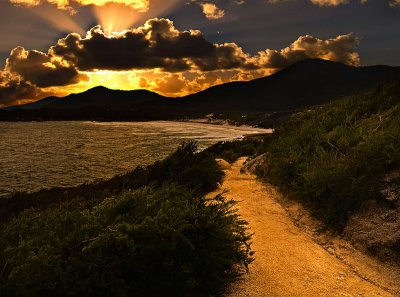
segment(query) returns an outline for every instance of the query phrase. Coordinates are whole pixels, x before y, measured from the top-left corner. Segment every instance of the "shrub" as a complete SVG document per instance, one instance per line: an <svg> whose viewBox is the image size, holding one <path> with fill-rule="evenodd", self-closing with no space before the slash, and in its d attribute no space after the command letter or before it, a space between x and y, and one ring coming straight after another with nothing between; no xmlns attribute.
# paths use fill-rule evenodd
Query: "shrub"
<svg viewBox="0 0 400 297"><path fill-rule="evenodd" d="M150 166L144 174L145 180L145 184L151 183L161 185L164 183L175 183L186 187L200 194L209 192L215 190L224 177L224 173L220 169L212 155L205 152L197 153L198 149L196 142L188 142L183 144L180 148L166 159L162 161L155 162L154 165Z"/></svg>
<svg viewBox="0 0 400 297"><path fill-rule="evenodd" d="M17 193L10 199L7 204L0 207L0 224L6 221L14 215L17 215L25 209L33 208L45 209L66 201L72 204L76 207L84 207L95 204L102 200L106 197L117 194L123 191L136 189L150 184L159 187L167 183L173 183L184 186L195 191L200 194L216 189L219 183L223 180L224 174L214 159L212 155L204 152L198 153L197 142L188 142L182 144L176 151L164 160L156 162L152 165L144 167L138 167L132 171L122 175L116 176L111 179L89 184L68 188L55 188L47 190L43 190L36 193Z"/></svg>
<svg viewBox="0 0 400 297"><path fill-rule="evenodd" d="M25 212L10 222L4 229L0 238L0 265L4 268L1 275L0 288L0 296L176 296L196 296L200 294L209 295L219 291L225 283L243 272L251 261L250 237L246 229L246 223L234 211L234 202L219 196L210 200L189 191L184 187L172 184L161 187L147 187L131 191L126 191L108 198L93 207L82 210L65 203L55 208L40 211L32 209Z"/></svg>
<svg viewBox="0 0 400 297"><path fill-rule="evenodd" d="M261 154L265 149L271 137L265 137L261 138L252 138L241 140L220 142L206 149L204 152L211 155L215 158L220 158L225 160L230 163L234 163L237 159L243 156L253 156Z"/></svg>
<svg viewBox="0 0 400 297"><path fill-rule="evenodd" d="M372 199L381 200L380 189L384 175L391 170L400 166L400 84L392 84L379 87L367 92L343 99L327 105L298 113L277 126L275 136L266 150L269 157L268 167L260 174L287 192L293 197L301 200L311 207L315 214L330 227L340 230L345 226L348 216L365 201Z"/></svg>

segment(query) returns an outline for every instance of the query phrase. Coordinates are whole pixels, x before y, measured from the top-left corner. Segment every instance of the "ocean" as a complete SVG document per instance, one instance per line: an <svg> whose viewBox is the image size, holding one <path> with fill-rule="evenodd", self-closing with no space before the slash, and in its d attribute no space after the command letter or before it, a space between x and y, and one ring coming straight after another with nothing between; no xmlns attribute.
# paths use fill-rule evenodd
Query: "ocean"
<svg viewBox="0 0 400 297"><path fill-rule="evenodd" d="M109 178L118 174L122 174L140 165L147 165L164 158L174 151L184 141L194 140L198 141L200 150L220 141L237 139L249 134L265 133L269 130L246 127L221 126L186 122L163 122L115 122L111 123L89 122L0 122L0 198L9 197L14 191L32 192L51 187L67 187Z"/></svg>

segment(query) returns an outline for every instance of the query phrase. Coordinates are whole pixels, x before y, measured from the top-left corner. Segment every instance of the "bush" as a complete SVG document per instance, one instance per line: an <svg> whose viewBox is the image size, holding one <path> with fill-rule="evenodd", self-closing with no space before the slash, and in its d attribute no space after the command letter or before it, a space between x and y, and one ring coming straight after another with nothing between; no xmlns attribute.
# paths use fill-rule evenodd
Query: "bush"
<svg viewBox="0 0 400 297"><path fill-rule="evenodd" d="M2 212L12 211L15 215L11 221L3 221L3 230L0 239L0 296L185 296L210 295L220 291L225 284L245 271L252 258L246 224L235 212L234 203L220 196L210 200L204 199L204 194L215 189L222 180L223 174L212 156L206 152L198 153L196 142L190 142L182 145L177 151L164 160L144 168L140 167L128 174L95 184L66 189L56 189L30 194L18 194Z"/></svg>
<svg viewBox="0 0 400 297"><path fill-rule="evenodd" d="M89 184L68 188L55 188L47 190L43 190L36 193L17 193L10 199L6 205L0 207L0 224L23 211L32 207L42 209L54 206L61 202L67 201L77 207L84 207L95 204L101 201L106 197L117 194L123 191L136 189L150 184L159 187L164 184L171 183L184 186L200 194L216 189L219 183L223 180L224 174L214 159L212 155L205 152L198 153L197 142L188 142L182 144L176 151L164 160L156 162L152 165L144 167L138 167L132 171L122 175L116 176L111 179Z"/></svg>
<svg viewBox="0 0 400 297"><path fill-rule="evenodd" d="M145 184L151 183L159 185L166 183L176 183L196 192L200 194L206 193L215 190L224 177L224 173L220 169L212 155L205 152L197 153L198 149L196 142L189 142L182 145L176 152L172 154L166 159L155 163L144 172Z"/></svg>
<svg viewBox="0 0 400 297"><path fill-rule="evenodd" d="M230 163L234 163L237 159L243 156L250 156L250 157L258 155L265 151L267 145L271 137L253 138L241 140L220 142L206 149L205 153L212 155L214 158L218 158L223 159Z"/></svg>
<svg viewBox="0 0 400 297"><path fill-rule="evenodd" d="M147 187L132 191L127 191L106 199L94 207L84 210L79 210L66 204L44 211L28 210L8 224L3 231L0 241L0 264L5 268L1 276L0 296L196 296L200 294L213 294L221 289L225 283L243 272L252 260L246 224L234 211L234 202L219 196L212 200L208 200L189 191L181 186L167 185L161 188Z"/></svg>
<svg viewBox="0 0 400 297"><path fill-rule="evenodd" d="M380 190L384 175L400 165L400 84L392 84L379 87L367 92L293 115L290 119L278 124L275 136L266 150L269 157L268 168L261 174L287 192L293 197L302 201L309 205L315 214L329 226L340 231L346 224L348 216L358 208L365 201L372 199L381 200Z"/></svg>

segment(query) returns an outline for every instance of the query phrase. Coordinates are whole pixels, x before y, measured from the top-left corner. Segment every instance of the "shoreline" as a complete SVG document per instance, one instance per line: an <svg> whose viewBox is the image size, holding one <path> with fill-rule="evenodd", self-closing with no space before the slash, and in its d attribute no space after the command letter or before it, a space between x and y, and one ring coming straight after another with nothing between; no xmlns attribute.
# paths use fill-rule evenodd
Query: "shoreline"
<svg viewBox="0 0 400 297"><path fill-rule="evenodd" d="M158 131L157 126L164 127L168 130L184 131L188 130L187 134L189 138L177 136L177 143L185 142L191 139L198 140L203 149L211 146L219 142L233 141L237 141L255 137L262 137L271 133L271 130L244 126L240 127L229 125L221 125L209 123L197 123L187 122L165 121L139 122L110 122L76 121L76 123L85 125L101 125L97 128L92 128L99 133L103 130L102 125L126 125L126 130L130 131L129 125L135 125L131 128L135 130L143 124L144 131L153 130ZM109 174L104 178L102 174L97 174L93 177L91 174L87 179L81 179L76 182L69 182L70 179L67 173L62 173L68 170L68 165L63 172L59 172L54 176L67 182L49 184L45 181L42 183L40 179L35 180L34 187L30 186L19 186L15 184L5 176L3 180L3 186L0 192L0 204L4 204L4 199L9 199L13 197L15 192L22 192L28 194L39 192L45 190L50 190L62 184L68 189L89 183L93 183L100 180L107 180L128 173L133 170L138 166L144 166L153 164L156 160L162 160L164 157L155 158L155 153L146 158L137 158L131 162L132 166L128 168L124 171L114 170L114 173L106 170ZM40 127L41 122L34 122L28 125L34 129ZM17 130L25 125L14 122L9 122L10 126L16 125ZM151 151L161 151L165 149L162 147L154 147ZM52 122L48 122L44 127L52 127ZM192 133L199 136L196 138L191 138ZM127 136L121 136L130 141L132 139ZM108 150L112 150L112 144L110 143ZM99 166L103 166L99 158ZM19 176L24 177L21 171ZM6 165L15 163L3 163ZM51 170L47 168L44 172ZM70 123L70 120L64 123ZM61 123L57 121L53 123ZM149 128L145 128L147 124ZM108 128L104 128L108 132Z"/></svg>
<svg viewBox="0 0 400 297"><path fill-rule="evenodd" d="M231 123L227 120L218 120L210 122L205 119L204 120L200 119L193 119L171 120L111 120L94 120L86 119L78 120L80 119L74 120L68 120L64 119L58 120L59 119L43 120L4 120L4 121L0 119L0 123L32 123L55 122L82 122L105 123L154 123L158 122L173 123L189 123L219 127L224 127L243 128L265 130L274 130L271 128L267 128L249 125L247 124L237 124Z"/></svg>

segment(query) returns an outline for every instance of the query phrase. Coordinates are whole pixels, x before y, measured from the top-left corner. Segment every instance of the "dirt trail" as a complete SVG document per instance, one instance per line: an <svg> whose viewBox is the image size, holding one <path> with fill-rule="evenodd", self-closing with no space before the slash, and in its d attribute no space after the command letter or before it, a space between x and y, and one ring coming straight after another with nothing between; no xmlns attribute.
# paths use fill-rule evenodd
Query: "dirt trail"
<svg viewBox="0 0 400 297"><path fill-rule="evenodd" d="M356 251L339 239L334 239L321 245L318 238L300 226L298 221L294 220L296 213L284 206L280 201L279 195L273 188L258 181L254 175L240 173L240 169L245 161L242 157L230 170L226 170L226 178L220 190L228 189L227 196L239 201L238 206L239 212L249 223L249 227L254 234L252 247L255 252L255 261L250 267L250 273L237 282L230 290L228 297L306 296L400 296L400 275L397 268L384 265Z"/></svg>

